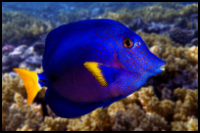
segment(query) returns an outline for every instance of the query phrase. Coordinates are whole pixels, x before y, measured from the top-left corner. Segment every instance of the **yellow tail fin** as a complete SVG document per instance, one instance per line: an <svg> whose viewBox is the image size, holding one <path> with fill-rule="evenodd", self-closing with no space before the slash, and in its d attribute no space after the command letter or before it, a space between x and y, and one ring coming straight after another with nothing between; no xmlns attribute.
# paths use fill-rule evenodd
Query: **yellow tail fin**
<svg viewBox="0 0 200 133"><path fill-rule="evenodd" d="M27 97L27 105L29 105L34 99L39 91L41 90L39 85L38 82L38 77L36 72L29 71L24 69L16 68L13 69L13 70L18 73L23 80L26 90L28 96Z"/></svg>

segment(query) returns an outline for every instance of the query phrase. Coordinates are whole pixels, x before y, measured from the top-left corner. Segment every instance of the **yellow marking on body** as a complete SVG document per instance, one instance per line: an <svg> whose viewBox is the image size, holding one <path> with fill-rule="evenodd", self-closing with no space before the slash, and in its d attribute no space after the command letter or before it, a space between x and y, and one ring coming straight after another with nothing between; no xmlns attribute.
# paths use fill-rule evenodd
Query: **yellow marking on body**
<svg viewBox="0 0 200 133"><path fill-rule="evenodd" d="M85 62L84 65L92 74L102 86L107 86L107 83L103 76L103 74L102 74L100 69L98 67L98 63L94 62Z"/></svg>
<svg viewBox="0 0 200 133"><path fill-rule="evenodd" d="M38 77L36 72L29 71L24 69L16 68L12 69L19 74L22 79L24 83L24 85L26 89L26 91L28 96L27 97L27 105L29 105L34 99L39 91L41 90L38 83Z"/></svg>
<svg viewBox="0 0 200 133"><path fill-rule="evenodd" d="M141 45L140 41L139 44L140 45Z"/></svg>

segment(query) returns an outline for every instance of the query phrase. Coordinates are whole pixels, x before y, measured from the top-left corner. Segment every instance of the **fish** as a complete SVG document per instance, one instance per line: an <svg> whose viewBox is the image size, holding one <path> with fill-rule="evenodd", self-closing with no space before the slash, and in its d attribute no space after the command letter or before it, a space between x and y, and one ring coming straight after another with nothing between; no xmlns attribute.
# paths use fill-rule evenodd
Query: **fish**
<svg viewBox="0 0 200 133"><path fill-rule="evenodd" d="M103 109L115 102L126 97L136 91L146 82L148 78L164 71L165 66L165 62L150 52L142 38L134 32L121 23L117 21L109 19L92 19L90 20L84 20L63 25L56 28L49 32L46 38L42 64L43 72L39 73L19 68L14 68L13 70L18 73L23 80L27 94L27 105L31 104L39 91L40 91L42 87L47 87L44 99L54 113L58 116L65 118L72 118L81 116L89 113L97 108L101 108Z"/></svg>

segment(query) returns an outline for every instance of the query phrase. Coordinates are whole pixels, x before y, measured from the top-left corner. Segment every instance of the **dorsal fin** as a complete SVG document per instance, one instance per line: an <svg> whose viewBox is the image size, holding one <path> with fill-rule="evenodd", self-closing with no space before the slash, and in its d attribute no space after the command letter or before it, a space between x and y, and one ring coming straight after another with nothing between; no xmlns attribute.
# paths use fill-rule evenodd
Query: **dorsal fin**
<svg viewBox="0 0 200 133"><path fill-rule="evenodd" d="M47 36L45 44L45 48L44 52L43 61L42 66L43 64L43 69L44 69L49 66L48 65L49 60L50 60L53 53L59 45L63 43L64 41L67 45L68 42L66 41L75 36L77 36L77 37L82 35L84 31L91 30L89 29L96 28L102 26L106 26L111 24L118 23L117 21L106 19L97 19L95 20L87 20L75 22L60 26L56 28L51 31L50 32Z"/></svg>

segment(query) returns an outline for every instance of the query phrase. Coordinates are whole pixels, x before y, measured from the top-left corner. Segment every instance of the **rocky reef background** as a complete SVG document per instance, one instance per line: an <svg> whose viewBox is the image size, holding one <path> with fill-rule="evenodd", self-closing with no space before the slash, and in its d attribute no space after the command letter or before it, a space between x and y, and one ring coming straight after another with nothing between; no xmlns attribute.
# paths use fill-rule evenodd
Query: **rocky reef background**
<svg viewBox="0 0 200 133"><path fill-rule="evenodd" d="M2 131L24 131L28 130L53 131L97 130L106 131L112 130L117 131L137 130L150 131L198 131L198 3L172 3L162 3L136 2L130 3L126 2L120 3L103 2L97 3L83 3L85 2L76 3L72 2L68 3L31 3L27 2L23 3L11 3L3 2L2 5ZM116 20L124 24L129 28L141 36L144 41L151 52L166 62L166 71L150 78L140 89L127 97L114 103L103 110L99 108L92 112L81 117L70 119L61 118L55 115L44 101L45 87L39 93L33 103L27 107L26 102L26 92L22 81L16 73L11 70L15 67L19 67L39 72L42 72L41 65L45 42L46 35L54 28L60 25L81 20L90 19L100 19L107 18Z"/></svg>

